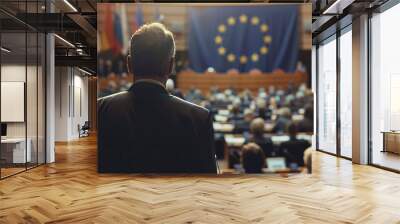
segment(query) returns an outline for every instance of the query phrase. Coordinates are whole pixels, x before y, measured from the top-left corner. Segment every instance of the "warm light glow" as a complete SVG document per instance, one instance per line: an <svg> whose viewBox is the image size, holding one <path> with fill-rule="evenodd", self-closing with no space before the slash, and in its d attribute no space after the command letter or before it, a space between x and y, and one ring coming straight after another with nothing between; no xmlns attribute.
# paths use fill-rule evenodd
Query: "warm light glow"
<svg viewBox="0 0 400 224"><path fill-rule="evenodd" d="M79 70L84 73L90 76L93 75L93 74L89 72L78 67L78 71Z"/></svg>
<svg viewBox="0 0 400 224"><path fill-rule="evenodd" d="M8 53L12 52L10 50L3 47L1 47L1 51L3 51L7 53Z"/></svg>
<svg viewBox="0 0 400 224"><path fill-rule="evenodd" d="M65 39L60 36L56 34L53 35L71 47L75 48L75 45L74 45Z"/></svg>
<svg viewBox="0 0 400 224"><path fill-rule="evenodd" d="M67 1L69 0L64 0L64 3L68 5L74 12L78 12L78 10L69 2Z"/></svg>

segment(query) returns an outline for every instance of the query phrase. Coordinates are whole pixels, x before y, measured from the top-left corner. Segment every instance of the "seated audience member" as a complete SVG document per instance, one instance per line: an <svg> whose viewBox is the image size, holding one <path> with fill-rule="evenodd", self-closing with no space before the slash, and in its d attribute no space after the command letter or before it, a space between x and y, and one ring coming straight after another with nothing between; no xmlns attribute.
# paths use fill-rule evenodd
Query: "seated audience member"
<svg viewBox="0 0 400 224"><path fill-rule="evenodd" d="M281 143L280 150L280 152L286 159L287 164L289 167L291 163L295 163L299 166L304 166L304 151L311 146L310 142L305 140L299 139L297 137L297 125L293 122L291 123L290 123L288 127L288 131L290 139L288 141Z"/></svg>
<svg viewBox="0 0 400 224"><path fill-rule="evenodd" d="M265 155L265 156L270 157L275 155L272 140L268 137L264 136L264 126L265 124L264 119L260 118L256 118L251 122L250 127L250 131L252 135L251 135L247 141L247 142L251 142L255 143L261 147Z"/></svg>
<svg viewBox="0 0 400 224"><path fill-rule="evenodd" d="M172 95L182 99L184 99L184 97L180 90L175 88L174 81L172 79L168 79L166 83L166 88L168 92Z"/></svg>
<svg viewBox="0 0 400 224"><path fill-rule="evenodd" d="M283 133L286 131L287 127L291 121L291 113L289 108L283 107L285 108L280 108L278 111L278 117L275 122L275 125L272 131L275 133Z"/></svg>
<svg viewBox="0 0 400 224"><path fill-rule="evenodd" d="M304 113L304 118L298 124L298 131L301 132L313 132L313 107L311 106L307 106Z"/></svg>
<svg viewBox="0 0 400 224"><path fill-rule="evenodd" d="M243 115L241 113L240 100L235 100L232 105L230 120L234 121L243 120Z"/></svg>
<svg viewBox="0 0 400 224"><path fill-rule="evenodd" d="M262 150L257 144L253 143L249 143L245 145L244 145L242 149L242 165L245 171L245 173L262 173L262 170L265 166L265 156Z"/></svg>
<svg viewBox="0 0 400 224"><path fill-rule="evenodd" d="M250 90L246 89L240 94L241 102L242 102L241 106L244 107L249 107L251 103L252 99L252 96Z"/></svg>
<svg viewBox="0 0 400 224"><path fill-rule="evenodd" d="M257 117L259 117L263 119L268 120L270 119L270 111L267 107L267 104L265 99L260 97L259 96L256 100L257 113Z"/></svg>
<svg viewBox="0 0 400 224"><path fill-rule="evenodd" d="M159 23L145 24L133 34L130 44L130 54L127 59L129 69L134 75L134 82L129 90L103 98L98 100L98 171L102 173L106 172L143 173L217 173L214 146L214 134L211 113L206 109L183 100L169 94L165 86L167 80L172 72L175 54L175 43L172 33Z"/></svg>
<svg viewBox="0 0 400 224"><path fill-rule="evenodd" d="M239 134L239 133L241 134L250 130L250 124L254 117L253 111L250 109L248 108L244 110L243 120L238 120L234 121L234 131L232 132Z"/></svg>

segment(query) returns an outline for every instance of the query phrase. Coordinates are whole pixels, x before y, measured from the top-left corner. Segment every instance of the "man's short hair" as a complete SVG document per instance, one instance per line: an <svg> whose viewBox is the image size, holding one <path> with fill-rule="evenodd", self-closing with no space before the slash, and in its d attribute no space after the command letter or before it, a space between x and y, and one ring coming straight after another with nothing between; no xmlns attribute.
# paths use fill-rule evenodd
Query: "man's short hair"
<svg viewBox="0 0 400 224"><path fill-rule="evenodd" d="M293 122L290 122L288 126L287 127L287 131L290 136L297 136L298 130L298 128L297 123Z"/></svg>
<svg viewBox="0 0 400 224"><path fill-rule="evenodd" d="M264 119L260 118L256 118L252 120L250 124L250 129L251 133L253 133L255 135L263 135L264 133L265 124Z"/></svg>
<svg viewBox="0 0 400 224"><path fill-rule="evenodd" d="M246 173L262 173L262 169L264 168L265 164L265 155L263 151L260 146L254 143L249 143L245 145L244 145L242 149L242 161L243 167Z"/></svg>
<svg viewBox="0 0 400 224"><path fill-rule="evenodd" d="M150 23L142 26L132 35L130 45L131 43L130 49L131 61L130 61L133 74L137 76L160 76L167 75L165 73L171 59L175 57L175 44L173 34L165 28L165 26L159 23Z"/></svg>

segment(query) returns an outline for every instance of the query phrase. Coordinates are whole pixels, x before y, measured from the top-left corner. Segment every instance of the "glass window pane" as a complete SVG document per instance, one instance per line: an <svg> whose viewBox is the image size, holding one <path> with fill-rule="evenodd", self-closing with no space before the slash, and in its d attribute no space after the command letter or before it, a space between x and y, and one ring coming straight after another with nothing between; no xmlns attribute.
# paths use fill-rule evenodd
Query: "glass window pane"
<svg viewBox="0 0 400 224"><path fill-rule="evenodd" d="M39 38L38 43L38 100L38 164L42 164L45 163L45 68L44 70L45 62L45 56L46 58L45 49L45 36L43 33L39 33L38 38Z"/></svg>
<svg viewBox="0 0 400 224"><path fill-rule="evenodd" d="M26 142L25 98L26 84L26 32L3 32L1 35L1 47L8 50L1 50L1 121L3 128L1 146L1 168L2 178L25 170L26 161L30 161L30 141Z"/></svg>
<svg viewBox="0 0 400 224"><path fill-rule="evenodd" d="M372 61L371 94L371 119L372 123L371 127L372 139L372 163L398 170L400 170L400 157L398 153L400 141L400 108L399 104L400 86L400 65L398 55L400 51L400 30L393 27L398 27L398 21L400 21L400 4L399 4L380 14L374 15L371 20L372 35L371 39L372 43L372 53L371 57ZM385 140L382 132L389 132Z"/></svg>
<svg viewBox="0 0 400 224"><path fill-rule="evenodd" d="M38 70L37 65L38 59L37 54L38 54L37 50L38 40L36 32L27 32L27 51L28 55L27 68L27 79L26 83L27 89L26 99L27 107L27 139L31 149L30 157L31 157L27 165L28 168L33 167L37 165L37 161L38 153L37 155L38 143L37 139L38 125L38 110L37 106L38 90L37 86L38 80Z"/></svg>
<svg viewBox="0 0 400 224"><path fill-rule="evenodd" d="M340 145L341 155L350 158L352 157L352 34L351 30L341 35L340 40L340 98L340 108L341 134L340 139L341 147Z"/></svg>
<svg viewBox="0 0 400 224"><path fill-rule="evenodd" d="M335 39L327 43L319 46L318 51L318 113L318 144L320 150L326 151L332 153L336 153L336 41Z"/></svg>

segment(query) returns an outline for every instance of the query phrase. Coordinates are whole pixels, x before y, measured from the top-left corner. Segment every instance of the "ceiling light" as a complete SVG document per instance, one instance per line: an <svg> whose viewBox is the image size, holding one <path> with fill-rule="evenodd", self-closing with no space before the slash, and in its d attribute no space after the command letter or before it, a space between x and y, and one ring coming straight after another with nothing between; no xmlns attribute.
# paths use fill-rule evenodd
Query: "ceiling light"
<svg viewBox="0 0 400 224"><path fill-rule="evenodd" d="M332 14L330 15L335 15L342 14L344 9L351 5L356 0L337 0L331 4L322 14L327 15Z"/></svg>
<svg viewBox="0 0 400 224"><path fill-rule="evenodd" d="M65 4L67 4L74 12L78 12L78 10L69 2L67 1L69 0L63 0Z"/></svg>
<svg viewBox="0 0 400 224"><path fill-rule="evenodd" d="M1 51L3 51L7 53L10 53L12 51L4 47L1 47Z"/></svg>
<svg viewBox="0 0 400 224"><path fill-rule="evenodd" d="M73 48L75 48L75 45L74 45L70 42L60 36L56 34L53 35L62 41L66 44Z"/></svg>
<svg viewBox="0 0 400 224"><path fill-rule="evenodd" d="M325 10L324 11L322 14L329 14L333 13L331 12L334 8L336 12L337 8L337 6L340 1L341 0L337 0ZM338 14L337 12L336 14Z"/></svg>

